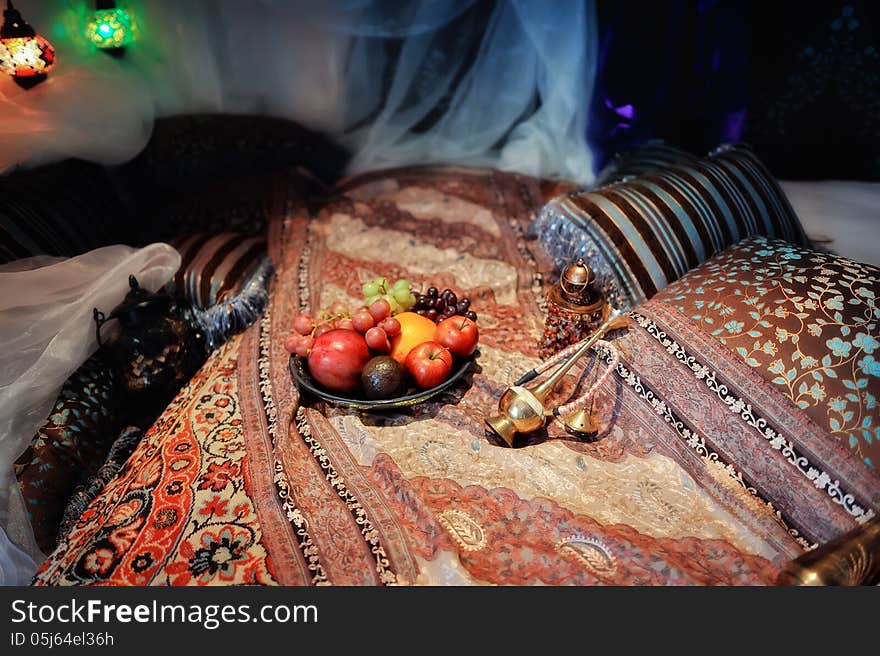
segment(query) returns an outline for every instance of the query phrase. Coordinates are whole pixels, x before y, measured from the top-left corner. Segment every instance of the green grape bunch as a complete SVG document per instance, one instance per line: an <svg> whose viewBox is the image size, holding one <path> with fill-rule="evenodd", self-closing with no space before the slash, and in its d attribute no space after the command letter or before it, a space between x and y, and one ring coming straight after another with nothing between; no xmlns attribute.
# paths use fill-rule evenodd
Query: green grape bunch
<svg viewBox="0 0 880 656"><path fill-rule="evenodd" d="M390 304L392 316L409 310L415 305L416 297L411 290L409 281L400 279L391 284L387 278L380 276L364 284L362 288L366 306L371 306L376 300L384 299Z"/></svg>

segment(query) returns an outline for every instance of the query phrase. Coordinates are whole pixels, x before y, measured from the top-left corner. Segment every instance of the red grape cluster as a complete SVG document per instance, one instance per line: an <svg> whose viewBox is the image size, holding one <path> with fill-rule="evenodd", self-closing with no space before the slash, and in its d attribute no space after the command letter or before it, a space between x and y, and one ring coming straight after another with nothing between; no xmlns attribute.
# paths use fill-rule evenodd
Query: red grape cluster
<svg viewBox="0 0 880 656"><path fill-rule="evenodd" d="M431 287L423 294L415 292L416 301L413 307L413 311L434 321L438 322L453 316L465 316L474 322L478 319L476 313L470 309L471 305L470 299L463 297L459 299L453 291L447 288L440 293L436 287Z"/></svg>
<svg viewBox="0 0 880 656"><path fill-rule="evenodd" d="M299 314L294 318L292 326L293 330L286 338L284 344L286 350L302 357L307 357L314 344L314 340L330 330L339 329L354 330L363 335L369 348L381 354L387 354L391 351L390 338L401 333L401 326L398 320L391 316L391 305L386 299L380 298L368 306L361 306L351 313L345 304L338 302L333 304L329 311L321 311L318 321L308 314Z"/></svg>

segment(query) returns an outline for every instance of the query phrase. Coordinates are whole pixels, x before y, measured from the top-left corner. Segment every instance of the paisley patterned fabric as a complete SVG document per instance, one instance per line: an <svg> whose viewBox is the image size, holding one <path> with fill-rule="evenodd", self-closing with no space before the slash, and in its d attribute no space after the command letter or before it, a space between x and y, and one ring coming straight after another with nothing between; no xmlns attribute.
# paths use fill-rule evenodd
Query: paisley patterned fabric
<svg viewBox="0 0 880 656"><path fill-rule="evenodd" d="M121 398L115 373L105 360L103 352L99 351L85 362L65 383L47 421L37 432L28 448L18 459L15 465L15 472L38 545L46 554L55 547L58 528L68 501L77 485L84 483L102 465L108 447L114 440L118 426Z"/></svg>
<svg viewBox="0 0 880 656"><path fill-rule="evenodd" d="M41 577L52 577L55 584L84 584L141 585L150 582L157 584L261 584L273 581L267 570L267 554L261 542L253 501L246 491L244 450L240 410L236 397L236 339L216 352L209 366L195 376L143 439L117 475L72 526L71 532L61 538L58 549L43 566Z"/></svg>
<svg viewBox="0 0 880 656"><path fill-rule="evenodd" d="M141 442L121 472L93 502L38 571L35 583L53 585L87 583L196 585L242 583L298 585L503 584L764 584L772 582L780 566L815 539L830 535L856 522L844 509L820 523L785 502L784 513L732 475L717 457L701 456L643 387L612 377L593 404L601 427L595 439L574 438L556 423L512 449L499 446L483 423L506 386L537 363L548 260L523 235L543 199L538 180L478 169L405 169L348 180L316 213L290 196L272 221L268 249L278 268L268 309L260 321L217 351ZM449 391L420 405L378 415L335 407L299 393L291 380L283 340L296 313L358 299L362 282L378 274L457 289L471 298L480 318L481 343L477 370ZM585 362L565 383L566 394L594 375ZM684 383L665 358L654 360L663 382ZM797 407L783 417L789 430L803 419ZM811 530L807 539L787 522L791 519ZM653 338L632 328L642 349ZM728 424L729 434L742 433L742 424Z"/></svg>
<svg viewBox="0 0 880 656"><path fill-rule="evenodd" d="M722 147L711 156L692 163L665 167L632 179L591 191L576 192L553 200L542 209L533 227L543 246L560 264L582 256L596 272L598 286L612 299L632 306L640 304L713 254L749 235L764 234L806 245L806 236L786 197L765 167L749 148L740 145Z"/></svg>
<svg viewBox="0 0 880 656"><path fill-rule="evenodd" d="M880 474L880 350L880 268L758 236L744 241L702 264L654 298L670 305L740 357L742 362L798 407L841 444L847 445L868 467Z"/></svg>

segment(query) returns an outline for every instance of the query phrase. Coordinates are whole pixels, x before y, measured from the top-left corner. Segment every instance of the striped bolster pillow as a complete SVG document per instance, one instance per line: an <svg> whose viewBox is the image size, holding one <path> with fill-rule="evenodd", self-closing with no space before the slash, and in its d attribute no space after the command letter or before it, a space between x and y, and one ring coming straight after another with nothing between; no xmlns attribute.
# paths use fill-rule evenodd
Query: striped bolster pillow
<svg viewBox="0 0 880 656"><path fill-rule="evenodd" d="M611 161L599 174L590 188L595 188L618 182L624 181L663 168L680 165L691 165L699 162L699 157L660 140L653 140L616 154Z"/></svg>
<svg viewBox="0 0 880 656"><path fill-rule="evenodd" d="M799 221L779 186L750 149L738 145L721 147L709 157L690 164L666 167L629 180L590 191L577 192L554 199L541 210L534 225L543 247L555 258L558 265L582 256L595 270L598 284L612 301L630 306L638 305L712 255L748 236L763 235L780 238L796 244L809 245Z"/></svg>
<svg viewBox="0 0 880 656"><path fill-rule="evenodd" d="M242 286L266 256L266 241L264 237L252 237L239 233L226 232L217 234L200 233L177 239L170 242L181 253L182 263L172 282L173 291L186 298L198 308L206 309L238 293Z"/></svg>

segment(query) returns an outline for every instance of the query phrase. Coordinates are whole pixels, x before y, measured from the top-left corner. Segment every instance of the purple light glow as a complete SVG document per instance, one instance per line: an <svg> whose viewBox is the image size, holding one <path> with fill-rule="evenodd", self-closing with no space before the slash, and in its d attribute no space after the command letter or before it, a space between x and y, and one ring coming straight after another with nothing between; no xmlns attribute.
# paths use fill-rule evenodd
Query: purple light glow
<svg viewBox="0 0 880 656"><path fill-rule="evenodd" d="M624 118L631 120L634 118L635 112L633 105L629 104L614 108L615 113Z"/></svg>
<svg viewBox="0 0 880 656"><path fill-rule="evenodd" d="M619 106L614 106L610 100L606 98L604 101L605 106L619 116L630 121L635 117L635 110L633 104L627 104Z"/></svg>

